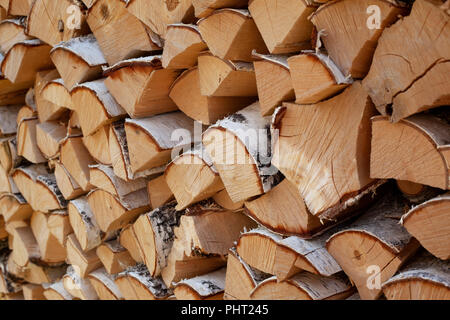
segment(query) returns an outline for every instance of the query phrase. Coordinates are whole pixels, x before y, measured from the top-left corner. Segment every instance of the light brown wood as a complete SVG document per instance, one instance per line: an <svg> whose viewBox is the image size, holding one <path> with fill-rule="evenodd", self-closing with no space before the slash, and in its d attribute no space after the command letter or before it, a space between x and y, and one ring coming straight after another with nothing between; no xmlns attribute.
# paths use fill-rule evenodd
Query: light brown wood
<svg viewBox="0 0 450 320"><path fill-rule="evenodd" d="M36 127L39 122L38 118L26 118L21 121L18 126L17 145L17 151L18 155L22 156L29 161L36 164L45 162L46 160L44 156L41 152L38 147L37 140Z"/></svg>
<svg viewBox="0 0 450 320"><path fill-rule="evenodd" d="M26 167L21 167L15 170L12 177L16 185L20 192L34 210L45 212L62 209L66 207L66 202L57 186L54 174L48 172L48 170L42 165L33 165Z"/></svg>
<svg viewBox="0 0 450 320"><path fill-rule="evenodd" d="M210 158L206 153L205 149L200 146L177 157L169 164L164 173L164 176L167 184L177 201L177 210L181 210L192 204L209 198L218 192L224 189L224 185L219 175Z"/></svg>
<svg viewBox="0 0 450 320"><path fill-rule="evenodd" d="M392 277L411 255L421 246L398 222L404 211L404 204L399 197L391 193L379 201L362 216L349 226L333 235L327 242L327 249L336 260L355 285L362 299L377 299L382 293L381 283Z"/></svg>
<svg viewBox="0 0 450 320"><path fill-rule="evenodd" d="M352 80L344 76L338 68L330 58L323 54L310 52L290 57L288 60L292 82L296 97L296 103L301 104L314 104L326 99L338 93L351 84Z"/></svg>
<svg viewBox="0 0 450 320"><path fill-rule="evenodd" d="M199 55L198 60L198 65L201 94L205 96L248 96L252 97L257 95L256 81L254 69L252 63L238 62L234 62L218 58L209 53L204 53Z"/></svg>
<svg viewBox="0 0 450 320"><path fill-rule="evenodd" d="M76 107L76 111L84 137L92 134L102 127L125 116L126 112L116 101L111 95L104 83L104 79L98 80L77 85L71 92L73 102Z"/></svg>
<svg viewBox="0 0 450 320"><path fill-rule="evenodd" d="M442 189L435 188L421 184L416 183L404 180L396 180L396 184L398 189L402 192L403 196L409 200L413 204L420 204L424 202L433 198L434 197L443 193Z"/></svg>
<svg viewBox="0 0 450 320"><path fill-rule="evenodd" d="M132 224L130 224L124 227L123 227L120 233L119 237L119 241L120 245L127 249L131 256L135 261L139 263L143 263L144 261L143 257L144 255L140 247Z"/></svg>
<svg viewBox="0 0 450 320"><path fill-rule="evenodd" d="M54 1L50 0L34 1L28 15L26 33L31 36L41 39L52 46L56 45L62 41L66 41L70 39L87 33L88 29L86 22L85 16L82 12L81 4L68 0ZM78 7L74 15L80 14L77 16L72 16L68 13L74 11L70 6L78 6ZM43 15L47 18L42 19Z"/></svg>
<svg viewBox="0 0 450 320"><path fill-rule="evenodd" d="M80 198L70 201L68 205L68 213L70 221L71 226L74 234L78 241L79 245L83 251L87 251L94 249L102 243L102 234L100 229L90 208L86 197L80 197Z"/></svg>
<svg viewBox="0 0 450 320"><path fill-rule="evenodd" d="M96 162L106 165L111 165L111 159L109 149L109 125L105 125L92 134L87 136L83 136L82 140L84 145Z"/></svg>
<svg viewBox="0 0 450 320"><path fill-rule="evenodd" d="M31 260L40 260L41 256L38 244L36 240L30 227L26 226L27 227L18 227L14 229L13 241L12 248L12 259L18 266L22 267L26 265Z"/></svg>
<svg viewBox="0 0 450 320"><path fill-rule="evenodd" d="M66 200L71 200L76 198L81 195L87 193L79 185L64 166L60 162L56 162L55 165L55 172L54 172L57 185L61 193Z"/></svg>
<svg viewBox="0 0 450 320"><path fill-rule="evenodd" d="M75 271L81 278L85 278L91 272L101 267L102 265L94 250L83 252L74 234L72 234L67 237L67 242L66 246L67 252L67 262L72 265Z"/></svg>
<svg viewBox="0 0 450 320"><path fill-rule="evenodd" d="M225 188L224 190L220 191L217 193L212 197L215 202L220 206L226 209L234 211L239 209L243 207L244 205L244 201L233 202Z"/></svg>
<svg viewBox="0 0 450 320"><path fill-rule="evenodd" d="M17 18L15 19L11 19L5 20L0 22L0 33L2 34L2 38L0 40L0 51L6 53L14 44L22 41L31 39L31 37L25 34L25 19L21 18Z"/></svg>
<svg viewBox="0 0 450 320"><path fill-rule="evenodd" d="M43 89L53 80L59 78L58 72L55 68L51 70L48 70L37 72L36 76L34 96L37 114L38 112L39 121L42 122L60 119L67 115L68 111L64 106L51 102L45 99L42 93Z"/></svg>
<svg viewBox="0 0 450 320"><path fill-rule="evenodd" d="M66 291L61 280L50 285L47 285L43 287L45 288L44 295L47 300L78 300L71 295L71 294Z"/></svg>
<svg viewBox="0 0 450 320"><path fill-rule="evenodd" d="M0 164L4 170L4 171L9 173L14 168L18 166L22 162L23 158L17 154L17 141L16 136L11 136L13 137L0 138Z"/></svg>
<svg viewBox="0 0 450 320"><path fill-rule="evenodd" d="M152 32L145 27L144 24L128 11L126 10L124 1L118 0L98 0L89 8L87 19L88 24L99 44L109 65L112 65L123 59L131 58L142 55L143 53L161 49L155 43L152 37Z"/></svg>
<svg viewBox="0 0 450 320"><path fill-rule="evenodd" d="M123 247L120 244L117 240L112 240L102 244L97 247L96 251L97 255L101 261L107 273L112 275L124 271L128 267L133 266L137 263L131 256L129 252Z"/></svg>
<svg viewBox="0 0 450 320"><path fill-rule="evenodd" d="M246 213L261 224L272 231L286 235L296 235L306 237L314 235L317 232L324 229L328 225L326 221L322 223L319 219L311 214L308 210L297 188L289 181L285 179L266 194L254 200L245 202Z"/></svg>
<svg viewBox="0 0 450 320"><path fill-rule="evenodd" d="M125 130L130 162L130 168L133 173L140 172L167 164L173 159L173 153L180 149L189 147L194 133L194 121L181 112L174 112L141 119L127 119L124 126ZM178 137L176 136L177 132L190 138L189 140L180 142Z"/></svg>
<svg viewBox="0 0 450 320"><path fill-rule="evenodd" d="M92 187L89 181L89 165L94 164L95 160L91 156L85 147L82 141L82 137L69 137L63 141L61 145L60 155L60 159L61 163L66 169L73 178L84 191L89 191Z"/></svg>
<svg viewBox="0 0 450 320"><path fill-rule="evenodd" d="M37 145L42 154L48 159L52 159L58 156L59 154L60 145L65 137L67 133L67 129L64 123L52 122L46 122L40 123L36 125L36 139Z"/></svg>
<svg viewBox="0 0 450 320"><path fill-rule="evenodd" d="M346 0L341 0L337 1L332 1L322 6L310 17L317 30L323 30L325 34L321 39L330 56L345 76L350 75L354 78L363 78L369 70L373 55L379 38L383 30L398 19L398 16L405 13L405 8L400 7L395 3L389 1L377 0L372 2L367 0L360 1ZM379 26L375 21L375 26L368 26L372 21L368 19L367 8L371 5L376 5L379 9ZM339 30L347 30L347 32L342 32Z"/></svg>
<svg viewBox="0 0 450 320"><path fill-rule="evenodd" d="M262 115L265 116L272 114L275 108L285 101L295 101L295 94L292 86L291 77L287 60L288 56L280 55L267 55L259 54L253 51L253 57L255 58L254 65L259 101Z"/></svg>
<svg viewBox="0 0 450 320"><path fill-rule="evenodd" d="M269 118L265 118L260 115L260 110L259 103L257 102L242 110L218 122L212 126L203 134L202 139L206 151L211 158L214 165L217 170L230 197L235 202L242 201L254 196L262 194L269 191L278 180L276 173L279 171L270 165L271 154L270 153L270 140L268 128Z"/></svg>
<svg viewBox="0 0 450 320"><path fill-rule="evenodd" d="M97 295L100 300L121 300L123 299L122 295L114 281L114 277L110 275L102 268L92 271L88 276L89 280Z"/></svg>
<svg viewBox="0 0 450 320"><path fill-rule="evenodd" d="M23 104L25 100L25 95L28 89L32 84L31 82L13 83L9 80L4 78L3 73L2 75L0 71L0 105L17 104ZM0 60L2 60L2 55L0 52Z"/></svg>
<svg viewBox="0 0 450 320"><path fill-rule="evenodd" d="M183 280L177 283L174 288L174 293L177 300L223 300L225 285L226 268L223 268L216 271L203 275L188 279Z"/></svg>
<svg viewBox="0 0 450 320"><path fill-rule="evenodd" d="M317 6L314 1L306 0L282 0L280 1L250 0L248 8L265 42L270 53L275 54L279 54L293 52L297 52L301 50L310 48L310 42L313 26L308 17L316 10Z"/></svg>
<svg viewBox="0 0 450 320"><path fill-rule="evenodd" d="M102 66L107 64L106 60L95 37L91 33L90 35L74 38L54 46L50 53L51 58L59 73L67 90L72 90L77 84L98 79L102 74Z"/></svg>
<svg viewBox="0 0 450 320"><path fill-rule="evenodd" d="M386 177L409 181L422 184L427 185L445 190L449 188L449 172L447 163L439 149L450 143L450 138L448 134L450 127L447 123L438 118L431 115L422 115L418 114L402 120L397 123L391 123L387 117L383 116L379 116L372 118L372 136L370 166L370 175L374 178L382 178Z"/></svg>
<svg viewBox="0 0 450 320"><path fill-rule="evenodd" d="M441 261L433 257L429 254L421 253L396 275L383 284L383 290L385 297L389 300L450 300L450 288L448 276L448 269L449 265L448 261Z"/></svg>
<svg viewBox="0 0 450 320"><path fill-rule="evenodd" d="M47 83L41 90L41 96L46 100L56 105L64 107L73 111L75 108L73 104L72 99L70 95L70 91L65 87L64 81L60 78L58 78Z"/></svg>
<svg viewBox="0 0 450 320"><path fill-rule="evenodd" d="M151 277L144 264L138 264L135 266L129 268L118 275L115 282L126 301L127 300L164 300L169 297L170 293L160 278L155 278Z"/></svg>
<svg viewBox="0 0 450 320"><path fill-rule="evenodd" d="M164 49L161 61L163 68L172 69L188 69L197 65L197 59L199 54L203 51L207 50L207 46L204 42L196 25L190 24L171 24L173 25L168 25L165 40Z"/></svg>
<svg viewBox="0 0 450 320"><path fill-rule="evenodd" d="M410 15L404 18L401 23L397 23L383 33L374 56L372 65L368 74L363 83L377 108L384 115L389 115L394 122L411 115L440 105L448 105L448 83L442 80L448 72L449 47L448 42L440 40L449 37L450 31L448 13L439 1L420 0L414 3ZM411 40L399 47L394 44L406 37ZM422 30L427 30L426 34Z"/></svg>
<svg viewBox="0 0 450 320"><path fill-rule="evenodd" d="M70 266L67 269L67 271L62 280L65 290L75 298L82 300L97 300L98 298L96 292L88 279L81 278L80 275L76 273L74 267Z"/></svg>
<svg viewBox="0 0 450 320"><path fill-rule="evenodd" d="M245 8L248 4L248 0L191 0L195 10L195 16L199 18L203 18L209 15L214 12L214 10L225 8Z"/></svg>
<svg viewBox="0 0 450 320"><path fill-rule="evenodd" d="M275 129L279 129L279 137L275 142L275 149L272 162L297 188L311 214L324 218L333 219L347 211L352 211L352 207L357 207L366 193L373 193L373 180L369 178L370 117L375 114L375 110L360 82L356 82L341 94L333 98L314 105L299 105L285 103L274 117L272 125Z"/></svg>
<svg viewBox="0 0 450 320"><path fill-rule="evenodd" d="M34 211L32 215L30 221L30 226L39 247L40 255L40 260L44 262L49 264L53 264L64 263L66 256L66 250L64 246L64 243L60 243L57 239L51 232L49 225L49 215L38 211Z"/></svg>
<svg viewBox="0 0 450 320"><path fill-rule="evenodd" d="M243 108L255 100L253 97L208 97L201 95L200 88L199 71L197 67L194 67L182 73L173 84L169 96L176 104L180 110L193 119L205 124L213 124L218 120Z"/></svg>
<svg viewBox="0 0 450 320"><path fill-rule="evenodd" d="M254 49L260 53L268 53L267 48L258 30L254 21L247 10L227 9L221 9L214 12L209 16L199 21L198 26L202 37L212 53L220 58L229 60L252 61L251 53Z"/></svg>
<svg viewBox="0 0 450 320"><path fill-rule="evenodd" d="M150 3L145 0L132 0L127 2L127 9L134 15L142 21L152 30L163 38L164 38L167 30L167 25L180 22L189 23L194 21L194 10L191 4L192 0L182 0L174 2L167 2L163 0L157 0Z"/></svg>
<svg viewBox="0 0 450 320"><path fill-rule="evenodd" d="M37 70L50 69L52 65L49 54L51 47L36 39L32 40L26 40L16 43L6 54L1 65L1 71L5 77L14 83L24 83L31 84L35 79Z"/></svg>
<svg viewBox="0 0 450 320"><path fill-rule="evenodd" d="M150 209L155 209L165 204L174 199L174 196L167 183L164 174L154 179L149 180L147 184L147 188L150 205Z"/></svg>
<svg viewBox="0 0 450 320"><path fill-rule="evenodd" d="M233 247L228 254L227 263L224 299L227 300L250 300L250 295L254 288L262 281L271 276L249 266L239 255Z"/></svg>
<svg viewBox="0 0 450 320"><path fill-rule="evenodd" d="M251 293L251 299L256 300L335 300L344 299L352 295L354 291L345 275L338 275L330 277L324 277L304 272L298 274L287 280L279 283L275 277L269 278L261 282Z"/></svg>
<svg viewBox="0 0 450 320"><path fill-rule="evenodd" d="M413 208L401 218L401 222L408 232L421 243L422 246L435 256L443 260L448 260L450 257L450 234L449 230L450 226L450 222L447 214L450 203L450 195L449 193L436 197L421 204Z"/></svg>
<svg viewBox="0 0 450 320"><path fill-rule="evenodd" d="M44 289L41 285L27 284L22 287L24 298L26 300L47 300L44 295Z"/></svg>
<svg viewBox="0 0 450 320"><path fill-rule="evenodd" d="M64 275L66 268L64 265L62 265L51 267L42 265L41 261L39 265L30 261L24 267L20 266L14 262L12 255L10 255L7 264L7 269L10 274L17 278L20 278L29 283L39 285L43 285L47 283L51 283L57 281Z"/></svg>
<svg viewBox="0 0 450 320"><path fill-rule="evenodd" d="M32 211L31 207L26 201L20 194L4 194L0 196L0 212L6 222L25 220L27 220L31 217Z"/></svg>
<svg viewBox="0 0 450 320"><path fill-rule="evenodd" d="M180 73L178 70L161 68L161 56L150 56L141 58L125 60L120 62L105 70L105 76L107 76L105 83L110 92L118 102L127 112L133 118L140 118L177 110L176 105L169 96L169 91L172 84Z"/></svg>
<svg viewBox="0 0 450 320"><path fill-rule="evenodd" d="M129 223L135 220L138 215L148 210L149 208L146 189L145 188L131 193L125 196L121 199L103 190L99 189L93 190L88 196L88 201L96 220L100 228L103 232L115 231L123 227Z"/></svg>

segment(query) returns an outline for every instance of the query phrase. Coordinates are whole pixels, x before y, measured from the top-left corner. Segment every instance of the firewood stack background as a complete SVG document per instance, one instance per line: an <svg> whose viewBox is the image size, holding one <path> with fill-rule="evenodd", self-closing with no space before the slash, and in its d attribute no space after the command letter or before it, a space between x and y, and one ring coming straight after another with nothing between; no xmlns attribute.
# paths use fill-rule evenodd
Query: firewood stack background
<svg viewBox="0 0 450 320"><path fill-rule="evenodd" d="M0 0L0 299L308 299L450 299L450 77L450 1L432 0L401 1L391 0L82 0Z"/></svg>

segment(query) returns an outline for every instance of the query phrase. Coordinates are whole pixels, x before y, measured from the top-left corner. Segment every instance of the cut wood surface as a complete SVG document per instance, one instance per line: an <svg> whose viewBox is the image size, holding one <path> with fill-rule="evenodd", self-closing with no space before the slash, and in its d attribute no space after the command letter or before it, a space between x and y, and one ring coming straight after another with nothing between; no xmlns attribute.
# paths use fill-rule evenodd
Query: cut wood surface
<svg viewBox="0 0 450 320"><path fill-rule="evenodd" d="M414 207L402 217L401 222L408 232L416 238L420 242L422 246L435 256L443 260L448 260L450 257L450 223L447 212L448 212L450 203L450 193L445 194L434 198Z"/></svg>
<svg viewBox="0 0 450 320"><path fill-rule="evenodd" d="M378 202L351 225L336 233L327 241L327 249L336 260L355 285L362 299L377 299L382 293L381 287L376 282L376 276L380 277L381 283L392 277L407 259L413 255L420 245L399 223L400 218L405 212L404 202L394 194L389 194Z"/></svg>
<svg viewBox="0 0 450 320"><path fill-rule="evenodd" d="M97 255L101 261L105 269L108 274L113 275L118 273L124 271L127 267L135 265L136 262L131 256L127 249L120 245L120 243L116 240L110 240L98 246L96 250Z"/></svg>
<svg viewBox="0 0 450 320"><path fill-rule="evenodd" d="M353 82L349 77L345 77L331 59L327 56L319 52L303 52L302 54L288 58L288 61L292 82L296 97L296 103L301 104L314 104L326 99L336 94Z"/></svg>
<svg viewBox="0 0 450 320"><path fill-rule="evenodd" d="M199 54L203 51L207 50L207 46L204 42L196 25L190 24L170 24L168 27L165 39L165 44L161 62L163 67L169 69L188 69L197 65L197 59Z"/></svg>
<svg viewBox="0 0 450 320"><path fill-rule="evenodd" d="M7 52L14 44L22 41L31 39L31 37L25 34L25 18L17 18L15 19L5 19L0 22L0 33L2 34L2 38L0 40L0 52Z"/></svg>
<svg viewBox="0 0 450 320"><path fill-rule="evenodd" d="M140 21L125 8L126 4L120 0L98 0L89 8L87 22L89 26L96 38L109 65L112 65L123 59L132 58L141 55L145 52L148 52L161 49L154 42L151 35L152 31L148 30L141 21Z"/></svg>
<svg viewBox="0 0 450 320"><path fill-rule="evenodd" d="M255 23L248 10L240 9L227 9L215 10L211 15L197 22L201 35L212 54L226 60L252 61L251 54L253 49L260 53L269 53L260 33L259 32Z"/></svg>
<svg viewBox="0 0 450 320"><path fill-rule="evenodd" d="M102 263L96 254L95 250L92 250L84 252L81 247L74 234L72 234L67 237L66 249L67 251L67 262L73 266L74 270L81 278L85 278L91 272L101 267Z"/></svg>
<svg viewBox="0 0 450 320"><path fill-rule="evenodd" d="M275 109L277 107L284 101L291 101L295 100L295 95L291 80L291 76L287 60L288 56L282 55L265 55L257 53L253 51L253 57L257 60L253 62L255 71L256 81L261 113L264 116L271 115Z"/></svg>
<svg viewBox="0 0 450 320"><path fill-rule="evenodd" d="M204 53L199 55L198 60L198 65L201 94L205 96L257 96L256 79L253 65L251 63L241 62L234 62L226 60L223 60L209 53Z"/></svg>
<svg viewBox="0 0 450 320"><path fill-rule="evenodd" d="M75 2L68 0L55 1L49 0L42 0L40 1L34 1L32 5L29 13L28 13L26 33L31 36L36 37L49 44L52 46L56 45L62 41L66 41L70 39L87 33L88 28L85 19L85 15L81 14L81 5L79 2ZM70 19L70 12L73 12L73 7L70 6L77 6L80 13L78 17ZM43 15L47 18L42 19Z"/></svg>
<svg viewBox="0 0 450 320"><path fill-rule="evenodd" d="M115 277L107 273L104 268L99 268L88 275L89 280L99 299L102 300L121 300L123 299L122 295L114 281Z"/></svg>
<svg viewBox="0 0 450 320"><path fill-rule="evenodd" d="M278 0L268 2L264 0L250 0L248 8L265 42L270 53L275 54L294 52L310 48L310 40L313 28L313 24L309 21L308 17L316 10L317 6L314 1L308 0Z"/></svg>
<svg viewBox="0 0 450 320"><path fill-rule="evenodd" d="M57 185L61 193L66 200L71 200L76 198L81 195L85 194L88 191L84 191L75 180L64 166L61 163L57 162L55 164L55 172L54 172Z"/></svg>
<svg viewBox="0 0 450 320"><path fill-rule="evenodd" d="M225 284L226 268L222 268L222 269L200 276L195 277L190 279L183 280L179 282L175 285L174 292L177 300L222 300L225 288Z"/></svg>
<svg viewBox="0 0 450 320"><path fill-rule="evenodd" d="M206 125L213 124L218 120L243 108L255 100L255 97L209 97L201 95L199 70L196 66L182 73L173 84L169 94L170 98L174 101L179 109L191 118L200 122Z"/></svg>
<svg viewBox="0 0 450 320"><path fill-rule="evenodd" d="M193 137L194 129L194 121L181 112L174 112L143 119L127 119L125 123L125 130L128 143L128 148L131 171L137 172L162 166L168 163L172 158L172 149L176 148L179 149L190 146L191 142L187 140L184 145L178 141L177 132L183 133L183 136L188 135Z"/></svg>
<svg viewBox="0 0 450 320"><path fill-rule="evenodd" d="M60 77L47 83L41 90L41 96L46 100L56 105L72 110L75 108L72 102L72 99L70 95L70 91L66 89L64 82Z"/></svg>
<svg viewBox="0 0 450 320"><path fill-rule="evenodd" d="M277 174L278 170L271 165L271 144L269 132L269 119L261 116L258 101L242 110L224 119L219 121L208 129L203 135L203 143L217 170L231 199L236 202L267 192L280 181Z"/></svg>
<svg viewBox="0 0 450 320"><path fill-rule="evenodd" d="M344 274L328 277L324 277L312 274L306 272L302 272L283 282L278 282L276 277L269 278L261 282L252 292L250 296L252 300L332 300L345 299L353 293L352 286Z"/></svg>
<svg viewBox="0 0 450 320"><path fill-rule="evenodd" d="M398 2L379 0L373 1L365 0L361 1L347 0L341 0L337 1L330 1L319 8L310 18L317 30L322 30L325 34L321 39L331 58L334 61L345 76L350 75L354 78L363 78L369 70L374 52L377 46L377 42L384 28L388 27L398 19L399 15L406 13L406 11ZM378 7L377 12L377 21L373 21L367 13L369 5L375 5ZM341 30L346 30L346 32L341 32Z"/></svg>
<svg viewBox="0 0 450 320"><path fill-rule="evenodd" d="M60 145L67 134L67 130L65 125L61 123L48 121L50 122L44 122L36 125L36 142L39 149L44 156L48 159L52 159L59 155Z"/></svg>
<svg viewBox="0 0 450 320"><path fill-rule="evenodd" d="M165 204L174 199L174 196L167 183L164 175L159 176L159 177L149 180L147 184L147 188L150 205L151 209L155 209Z"/></svg>
<svg viewBox="0 0 450 320"><path fill-rule="evenodd" d="M372 178L393 178L423 184L442 189L449 189L449 167L445 157L441 151L441 148L445 149L450 143L450 125L439 118L430 115L418 114L402 120L397 123L391 123L386 116L377 116L372 119L372 137L370 163L370 174Z"/></svg>
<svg viewBox="0 0 450 320"><path fill-rule="evenodd" d="M97 162L104 165L111 165L111 159L109 149L109 125L105 125L99 129L95 132L88 136L83 136L83 143L86 148L90 154L95 160ZM74 112L73 115L77 115Z"/></svg>
<svg viewBox="0 0 450 320"><path fill-rule="evenodd" d="M211 159L201 144L193 149L182 154L174 159L167 167L164 173L164 176L167 184L177 201L177 209L181 210L192 204L209 198L218 192L224 189L222 181Z"/></svg>
<svg viewBox="0 0 450 320"><path fill-rule="evenodd" d="M387 299L392 300L450 300L450 280L448 272L449 268L449 262L440 260L435 258L431 255L426 253L421 253L410 263L396 275L387 281L383 283L383 292Z"/></svg>
<svg viewBox="0 0 450 320"><path fill-rule="evenodd" d="M333 98L314 105L298 105L285 103L283 107L276 112L272 125L275 129L279 129L279 137L275 144L275 151L272 162L298 189L309 211L315 216L332 218L338 216L343 211L349 207L358 205L358 197L350 196L368 188L374 181L369 177L370 117L375 114L375 110L360 82L356 82L341 94Z"/></svg>
<svg viewBox="0 0 450 320"><path fill-rule="evenodd" d="M39 121L42 122L60 119L68 111L64 106L56 104L44 98L42 91L50 82L59 78L58 72L55 68L51 70L39 71L36 75L34 98L36 106L36 110L38 115Z"/></svg>
<svg viewBox="0 0 450 320"><path fill-rule="evenodd" d="M171 86L178 76L180 71L173 69L165 69L161 68L161 56L159 55L120 61L103 72L106 77L105 84L113 96L132 118L141 118L163 113L177 110L176 105L169 96Z"/></svg>
<svg viewBox="0 0 450 320"><path fill-rule="evenodd" d="M70 90L77 84L96 79L102 74L102 66L107 64L102 52L95 37L91 34L85 36L73 38L65 42L62 42L55 46L53 48L50 53L51 58L63 80L67 89Z"/></svg>
<svg viewBox="0 0 450 320"><path fill-rule="evenodd" d="M449 15L441 1L418 0L413 3L411 14L392 26L383 33L373 59L373 63L368 74L363 83L377 108L382 114L392 116L392 121L397 121L410 115L441 105L448 105L449 100L448 91L448 81L442 81L449 67L449 45L446 40L450 35ZM396 46L396 40L408 38L402 46Z"/></svg>
<svg viewBox="0 0 450 320"><path fill-rule="evenodd" d="M195 16L199 18L203 18L211 14L215 10L225 8L243 8L247 7L249 0L192 0L192 4L195 10Z"/></svg>

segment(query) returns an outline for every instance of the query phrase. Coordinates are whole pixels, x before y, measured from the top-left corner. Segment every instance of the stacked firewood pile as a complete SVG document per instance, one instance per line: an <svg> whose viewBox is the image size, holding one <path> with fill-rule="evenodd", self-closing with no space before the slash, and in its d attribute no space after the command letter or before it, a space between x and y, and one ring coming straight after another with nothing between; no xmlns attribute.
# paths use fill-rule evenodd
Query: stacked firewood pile
<svg viewBox="0 0 450 320"><path fill-rule="evenodd" d="M399 1L395 0L82 0L0 0L0 297L8 299L450 299L450 92L450 1L434 0Z"/></svg>

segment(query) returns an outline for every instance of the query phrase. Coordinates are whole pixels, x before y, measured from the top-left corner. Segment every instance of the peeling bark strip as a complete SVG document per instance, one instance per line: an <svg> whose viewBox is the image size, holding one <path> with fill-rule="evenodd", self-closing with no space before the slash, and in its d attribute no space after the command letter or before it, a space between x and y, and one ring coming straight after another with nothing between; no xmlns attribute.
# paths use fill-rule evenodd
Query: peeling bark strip
<svg viewBox="0 0 450 320"><path fill-rule="evenodd" d="M222 269L200 276L195 277L190 279L185 279L179 282L175 285L174 292L177 300L197 300L216 299L220 300L223 296L225 288L226 268L222 268Z"/></svg>
<svg viewBox="0 0 450 320"><path fill-rule="evenodd" d="M224 119L219 121L208 129L203 135L203 143L214 164L217 169L228 192L232 200L236 202L267 192L280 181L280 176L277 169L270 162L272 156L271 137L269 130L269 117L264 118L260 114L259 103L254 103L246 108Z"/></svg>
<svg viewBox="0 0 450 320"><path fill-rule="evenodd" d="M448 231L450 227L450 218L448 213L450 208L450 192L443 195L433 198L413 208L401 218L401 223L407 230L411 234L420 242L422 246L435 256L443 260L448 260L450 257L450 234Z"/></svg>
<svg viewBox="0 0 450 320"><path fill-rule="evenodd" d="M45 288L44 295L48 300L73 300L74 297L69 293L65 290L62 280L59 281L51 284L44 283L43 286L44 290Z"/></svg>
<svg viewBox="0 0 450 320"><path fill-rule="evenodd" d="M130 267L126 270L118 274L115 281L120 291L126 300L145 300L149 299L154 300L158 300L167 299L172 294L171 290L167 288L161 278L153 278L144 264L137 264L136 266ZM143 289L146 293L142 292Z"/></svg>
<svg viewBox="0 0 450 320"><path fill-rule="evenodd" d="M410 115L441 105L449 104L449 82L444 80L449 71L450 49L449 39L450 31L449 14L442 5L441 1L419 0L414 2L411 14L396 23L385 31L380 38L370 71L363 83L377 108L382 114L392 116L392 121L398 121ZM398 46L398 41L402 41L404 45ZM403 42L402 39L409 39Z"/></svg>
<svg viewBox="0 0 450 320"><path fill-rule="evenodd" d="M379 201L352 224L330 237L327 242L327 249L355 284L362 299L376 299L382 292L380 287L376 284L377 278L382 282L390 278L401 266L419 247L418 243L399 223L400 218L405 212L405 202L396 193L392 192Z"/></svg>
<svg viewBox="0 0 450 320"><path fill-rule="evenodd" d="M369 178L370 124L370 117L374 115L376 111L368 96L362 87L360 82L355 82L342 93L328 100L312 105L299 105L286 103L274 113L272 124L273 129L279 129L279 138L274 141L275 147L272 162L297 188L311 214L320 218L334 220L341 215L348 214L361 206L370 199L381 182L377 182Z"/></svg>
<svg viewBox="0 0 450 320"><path fill-rule="evenodd" d="M450 157L445 151L450 144L450 124L441 119L429 114L417 114L392 124L386 116L377 116L372 118L372 135L370 169L371 178L392 178L400 180L404 180L427 185L445 190L450 188Z"/></svg>
<svg viewBox="0 0 450 320"><path fill-rule="evenodd" d="M387 299L392 300L450 300L450 264L448 260L444 261L437 259L428 253L424 252L419 255L410 263L396 275L383 283L383 291Z"/></svg>
<svg viewBox="0 0 450 320"><path fill-rule="evenodd" d="M328 277L324 277L306 272L302 272L283 282L278 282L275 276L267 279L258 284L251 294L251 299L260 300L325 300L344 299L352 294L353 290L349 280L344 274L340 274Z"/></svg>
<svg viewBox="0 0 450 320"><path fill-rule="evenodd" d="M181 216L184 212L175 210L176 202L172 202L143 215L134 223L133 228L137 238L139 245L144 256L144 261L151 275L156 276L160 275L161 271L167 264L167 258L172 247L175 236L174 232L174 228L179 225Z"/></svg>
<svg viewBox="0 0 450 320"><path fill-rule="evenodd" d="M336 1L330 1L319 8L315 13L311 15L311 20L318 31L323 30L324 35L321 40L324 44L330 56L345 76L349 75L357 79L363 78L369 70L371 63L373 54L377 46L377 42L384 29L396 21L401 14L407 13L406 9L402 3L397 1L375 0L363 0L359 1L347 0L340 0ZM376 5L380 11L379 24L371 26L368 21L367 8L372 5Z"/></svg>

